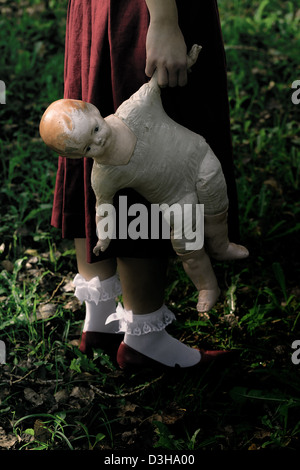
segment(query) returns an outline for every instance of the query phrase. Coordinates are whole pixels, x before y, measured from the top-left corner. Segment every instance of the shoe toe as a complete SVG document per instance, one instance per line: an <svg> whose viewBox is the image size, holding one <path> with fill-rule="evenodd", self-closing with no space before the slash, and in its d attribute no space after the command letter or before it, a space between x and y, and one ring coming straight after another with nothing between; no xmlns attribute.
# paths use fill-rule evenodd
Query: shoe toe
<svg viewBox="0 0 300 470"><path fill-rule="evenodd" d="M217 361L223 361L229 359L230 356L232 356L232 351L228 350L208 350L200 349L201 357L199 364L208 364Z"/></svg>
<svg viewBox="0 0 300 470"><path fill-rule="evenodd" d="M106 353L111 355L115 357L119 346L124 336L124 335L115 334L91 331L87 331L82 333L79 349L83 354L87 355L87 357L92 358L93 356L93 349L102 349Z"/></svg>

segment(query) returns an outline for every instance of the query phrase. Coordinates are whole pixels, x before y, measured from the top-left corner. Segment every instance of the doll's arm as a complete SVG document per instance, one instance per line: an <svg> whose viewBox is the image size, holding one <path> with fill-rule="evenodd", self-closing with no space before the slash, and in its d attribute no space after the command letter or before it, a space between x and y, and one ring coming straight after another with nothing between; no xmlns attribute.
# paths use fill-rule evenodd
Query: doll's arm
<svg viewBox="0 0 300 470"><path fill-rule="evenodd" d="M99 204L101 205L96 206L96 231L98 239L97 243L93 250L94 254L97 256L102 252L104 252L108 247L110 243L111 239L112 233L114 233L115 227L115 219L113 209L113 204L108 204L106 213L103 208L107 205Z"/></svg>
<svg viewBox="0 0 300 470"><path fill-rule="evenodd" d="M107 249L115 232L115 210L113 204L113 197L117 190L112 183L108 186L107 181L109 179L104 177L94 164L91 180L92 188L94 192L96 200L96 231L98 239L97 243L93 250L94 254L98 256L99 254Z"/></svg>

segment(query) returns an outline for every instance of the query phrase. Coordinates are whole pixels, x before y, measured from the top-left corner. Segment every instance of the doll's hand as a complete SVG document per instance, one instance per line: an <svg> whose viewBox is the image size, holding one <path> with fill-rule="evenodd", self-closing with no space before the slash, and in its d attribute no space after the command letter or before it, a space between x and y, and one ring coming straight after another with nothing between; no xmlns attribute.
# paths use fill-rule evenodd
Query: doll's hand
<svg viewBox="0 0 300 470"><path fill-rule="evenodd" d="M108 248L110 241L109 237L104 240L101 240L99 239L96 245L93 250L93 252L96 256L100 256L98 255L103 252Z"/></svg>
<svg viewBox="0 0 300 470"><path fill-rule="evenodd" d="M146 43L146 65L145 72L147 76L151 77L156 69L157 71L157 79L159 87L164 87L168 86L173 87L186 85L187 81L187 51L185 42L179 26L176 22L170 22L166 21L162 24L150 21Z"/></svg>
<svg viewBox="0 0 300 470"><path fill-rule="evenodd" d="M97 243L92 252L97 256L102 252L104 252L108 247L110 243L111 239L105 230L105 227L108 226L112 230L114 226L114 218L113 214L108 213L104 208L107 204L101 204L97 198L96 213L96 232L98 239ZM106 215L103 215L103 211Z"/></svg>

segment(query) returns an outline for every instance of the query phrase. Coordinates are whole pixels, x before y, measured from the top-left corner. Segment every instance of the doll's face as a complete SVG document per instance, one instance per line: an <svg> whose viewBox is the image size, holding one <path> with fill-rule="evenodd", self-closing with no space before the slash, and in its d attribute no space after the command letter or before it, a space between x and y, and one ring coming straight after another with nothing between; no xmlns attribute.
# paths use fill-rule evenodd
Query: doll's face
<svg viewBox="0 0 300 470"><path fill-rule="evenodd" d="M111 140L112 131L110 127L100 114L97 108L91 104L78 100L61 99L51 104L45 112L40 123L40 134L45 143L56 152L61 155L71 158L89 157L94 158L100 157L108 151Z"/></svg>
<svg viewBox="0 0 300 470"><path fill-rule="evenodd" d="M70 158L85 157L97 158L104 154L109 147L111 140L111 130L109 126L100 114L96 107L88 105L87 110L73 113L72 116L72 129L66 139L66 150L70 149L69 154Z"/></svg>

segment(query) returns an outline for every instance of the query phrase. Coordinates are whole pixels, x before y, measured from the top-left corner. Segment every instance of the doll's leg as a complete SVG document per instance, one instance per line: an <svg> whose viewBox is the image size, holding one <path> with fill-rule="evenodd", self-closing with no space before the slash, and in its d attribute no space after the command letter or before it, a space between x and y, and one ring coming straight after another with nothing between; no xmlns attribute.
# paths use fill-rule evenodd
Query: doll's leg
<svg viewBox="0 0 300 470"><path fill-rule="evenodd" d="M218 284L214 271L209 258L204 248L200 250L184 253L177 253L185 271L199 292L198 297L197 308L198 312L208 312L215 304L220 294L220 290Z"/></svg>
<svg viewBox="0 0 300 470"><path fill-rule="evenodd" d="M212 265L203 245L203 234L199 233L203 227L203 221L201 217L197 221L197 214L184 211L184 204L191 203L195 205L198 201L193 199L193 195L188 195L185 199L179 202L182 206L182 211L189 219L184 227L191 227L186 231L179 231L176 238L176 217L172 218L171 229L171 240L173 248L181 261L185 271L199 292L198 296L197 309L200 312L207 312L214 306L220 294L220 290L218 284ZM196 245L200 243L199 247L192 250L187 248L195 235L197 241ZM180 227L180 223L177 225Z"/></svg>
<svg viewBox="0 0 300 470"><path fill-rule="evenodd" d="M107 317L116 311L116 298L121 292L121 287L120 282L116 273L116 260L112 259L105 260L91 264L86 262L86 239L75 239L75 245L78 269L78 273L75 277L74 281L75 289L75 294L81 302L85 302L85 318L80 345L80 351L91 357L93 348L100 348L113 353L116 351L122 339L122 335L115 334L118 330L118 322L113 322L108 325L105 325Z"/></svg>
<svg viewBox="0 0 300 470"><path fill-rule="evenodd" d="M244 246L231 243L228 238L228 227L227 223L228 207L227 187L220 163L210 148L207 153L200 166L199 173L199 180L197 184L197 191L199 201L204 204L204 242L209 255L218 260L230 260L246 258L250 254Z"/></svg>
<svg viewBox="0 0 300 470"><path fill-rule="evenodd" d="M249 253L246 247L230 242L228 238L228 226L227 222L228 212L226 209L224 212L214 215L205 215L204 220L204 225L205 245L207 250L211 257L217 260L222 261L240 259L248 258Z"/></svg>

